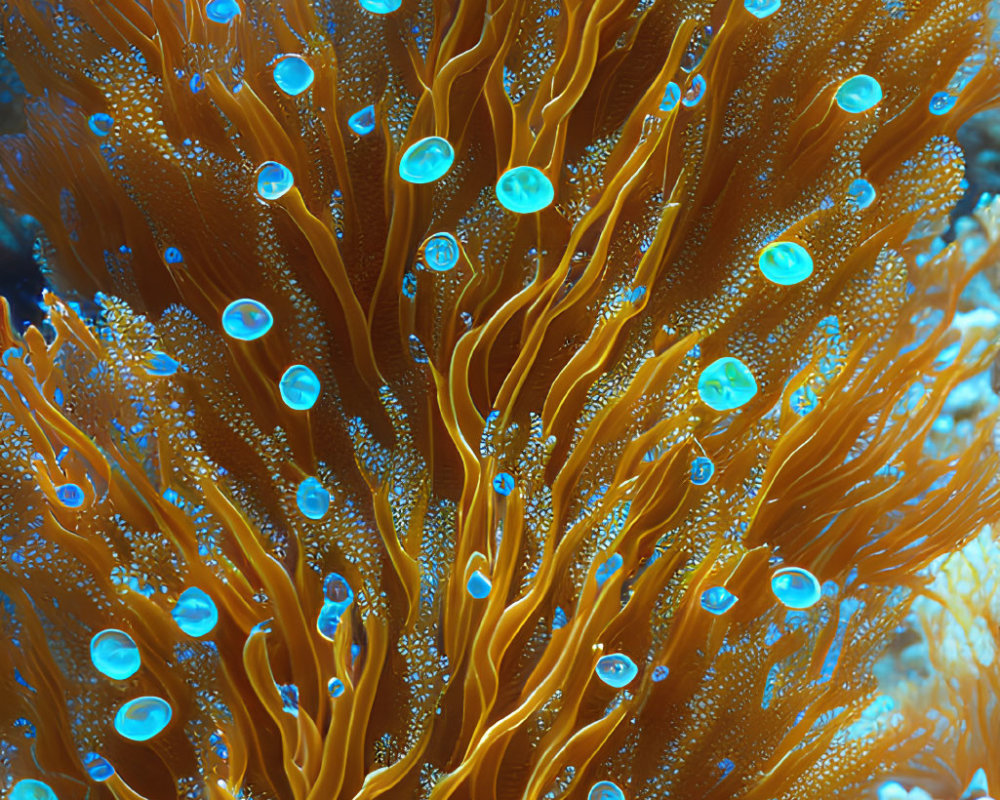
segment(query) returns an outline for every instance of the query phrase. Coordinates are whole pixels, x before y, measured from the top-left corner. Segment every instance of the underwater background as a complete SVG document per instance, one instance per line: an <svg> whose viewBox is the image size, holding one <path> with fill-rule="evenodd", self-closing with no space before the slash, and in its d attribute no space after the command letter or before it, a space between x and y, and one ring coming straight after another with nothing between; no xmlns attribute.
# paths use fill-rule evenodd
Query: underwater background
<svg viewBox="0 0 1000 800"><path fill-rule="evenodd" d="M982 0L7 0L0 13L0 284L5 301L0 331L0 793L13 800L68 798L643 800L647 798L972 800L1000 787L1000 596L998 592L1000 271L999 7Z"/></svg>

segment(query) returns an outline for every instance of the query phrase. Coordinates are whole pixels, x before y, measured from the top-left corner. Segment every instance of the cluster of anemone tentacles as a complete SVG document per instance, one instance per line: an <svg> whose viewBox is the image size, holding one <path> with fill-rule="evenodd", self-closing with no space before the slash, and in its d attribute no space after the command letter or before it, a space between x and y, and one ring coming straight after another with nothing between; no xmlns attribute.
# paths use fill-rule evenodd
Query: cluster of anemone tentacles
<svg viewBox="0 0 1000 800"><path fill-rule="evenodd" d="M962 156L952 137L963 120L996 100L1000 55L984 0L367 0L9 0L0 29L28 96L27 133L0 139L0 195L44 229L35 251L59 293L45 295L45 323L22 332L0 323L0 631L0 790L12 798L478 799L817 798L984 795L997 773L996 627L959 598L979 597L974 556L954 555L1000 512L996 403L962 404L961 393L981 385L1000 349L981 274L1000 250L999 206L987 199L949 246L937 237L962 188ZM931 687L899 681L876 703L876 674L913 622L968 639L977 666ZM933 566L955 576L954 596L929 581Z"/></svg>

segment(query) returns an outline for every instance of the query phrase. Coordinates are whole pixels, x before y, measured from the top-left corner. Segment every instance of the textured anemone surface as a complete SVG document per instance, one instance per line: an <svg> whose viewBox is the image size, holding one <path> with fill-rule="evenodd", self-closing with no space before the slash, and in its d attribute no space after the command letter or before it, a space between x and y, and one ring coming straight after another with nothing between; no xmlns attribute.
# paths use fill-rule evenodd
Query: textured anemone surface
<svg viewBox="0 0 1000 800"><path fill-rule="evenodd" d="M987 372L1000 350L996 326L955 317L979 273L999 259L997 206L987 200L953 245L936 239L963 187L957 127L997 97L998 54L984 0L858 2L642 0L112 0L8 1L0 24L8 54L27 90L27 134L0 138L0 195L44 229L34 251L54 277L45 322L20 334L7 318L0 327L0 597L1 789L23 798L369 798L675 798L773 800L870 796L888 776L931 776L940 797L956 798L980 766L1000 785L997 763L979 740L994 722L989 666L964 673L984 725L933 725L923 699L871 725L876 663L913 611L931 631L941 616L912 598L934 593L928 574L1000 512L995 405L957 416L947 405L957 388ZM951 720L972 719L946 682L935 690Z"/></svg>

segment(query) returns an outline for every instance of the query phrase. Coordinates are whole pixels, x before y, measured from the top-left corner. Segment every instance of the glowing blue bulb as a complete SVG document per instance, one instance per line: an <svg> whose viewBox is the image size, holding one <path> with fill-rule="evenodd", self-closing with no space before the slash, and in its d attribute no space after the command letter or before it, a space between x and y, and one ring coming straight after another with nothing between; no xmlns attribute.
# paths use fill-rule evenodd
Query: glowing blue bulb
<svg viewBox="0 0 1000 800"><path fill-rule="evenodd" d="M818 398L811 386L805 385L795 390L790 397L790 408L802 417L814 410L818 404Z"/></svg>
<svg viewBox="0 0 1000 800"><path fill-rule="evenodd" d="M90 654L91 660L97 670L108 677L117 680L127 679L137 672L141 665L140 654L135 642L130 635L120 629L103 629L93 636L90 646Z"/></svg>
<svg viewBox="0 0 1000 800"><path fill-rule="evenodd" d="M13 787L9 796L9 800L59 800L54 791L45 783L41 781L33 779L24 779L17 782Z"/></svg>
<svg viewBox="0 0 1000 800"><path fill-rule="evenodd" d="M603 780L594 784L588 793L587 800L625 800L625 796L622 790L614 783L610 781Z"/></svg>
<svg viewBox="0 0 1000 800"><path fill-rule="evenodd" d="M731 357L723 357L713 362L701 373L698 383L698 390L701 400L715 410L722 411L735 409L743 405L753 398L757 392L757 384L750 370L738 359Z"/></svg>
<svg viewBox="0 0 1000 800"><path fill-rule="evenodd" d="M929 103L929 110L931 114L938 115L943 115L949 112L957 103L958 97L948 92L937 92L932 97Z"/></svg>
<svg viewBox="0 0 1000 800"><path fill-rule="evenodd" d="M690 478L692 483L696 485L703 485L708 483L714 474L714 465L710 458L703 456L698 456L692 462L690 472Z"/></svg>
<svg viewBox="0 0 1000 800"><path fill-rule="evenodd" d="M699 104L706 93L707 87L707 83L704 77L700 74L693 76L690 84L681 101L682 105L686 107L693 107Z"/></svg>
<svg viewBox="0 0 1000 800"><path fill-rule="evenodd" d="M344 612L345 608L339 604L335 603L325 602L322 607L317 618L317 630L323 638L333 641L340 619Z"/></svg>
<svg viewBox="0 0 1000 800"><path fill-rule="evenodd" d="M331 498L329 493L316 478L310 477L303 480L298 487L296 499L300 512L309 519L316 520L322 519L329 509Z"/></svg>
<svg viewBox="0 0 1000 800"><path fill-rule="evenodd" d="M125 738L134 741L146 741L154 737L166 728L172 716L172 710L167 701L155 696L142 696L126 703L119 709L114 718L114 726L118 733Z"/></svg>
<svg viewBox="0 0 1000 800"><path fill-rule="evenodd" d="M210 0L205 7L205 12L206 16L210 21L221 24L228 23L241 13L240 5L234 0Z"/></svg>
<svg viewBox="0 0 1000 800"><path fill-rule="evenodd" d="M813 259L807 250L797 243L788 241L778 241L765 246L761 251L758 257L758 264L761 271L768 280L779 285L794 285L804 280L810 276L813 270Z"/></svg>
<svg viewBox="0 0 1000 800"><path fill-rule="evenodd" d="M722 586L716 586L708 589L703 592L701 598L701 607L705 610L716 615L721 615L730 609L737 602L738 598Z"/></svg>
<svg viewBox="0 0 1000 800"><path fill-rule="evenodd" d="M661 112L670 112L677 106L681 98L681 90L677 83L671 81L667 85L662 99L660 105Z"/></svg>
<svg viewBox="0 0 1000 800"><path fill-rule="evenodd" d="M390 13L401 7L401 0L359 0L361 7L368 11L377 14L385 14Z"/></svg>
<svg viewBox="0 0 1000 800"><path fill-rule="evenodd" d="M374 105L369 105L349 117L348 122L349 127L359 136L363 136L370 133L374 130L376 122Z"/></svg>
<svg viewBox="0 0 1000 800"><path fill-rule="evenodd" d="M218 610L212 598L202 590L196 587L191 587L181 593L172 612L172 616L180 629L189 636L196 637L204 636L214 629L218 621Z"/></svg>
<svg viewBox="0 0 1000 800"><path fill-rule="evenodd" d="M483 599L489 596L492 586L490 579L480 571L476 570L469 577L466 588L469 594L474 598L479 599Z"/></svg>
<svg viewBox="0 0 1000 800"><path fill-rule="evenodd" d="M595 575L595 581L599 588L623 566L623 558L621 554L615 553L596 570Z"/></svg>
<svg viewBox="0 0 1000 800"><path fill-rule="evenodd" d="M806 609L816 604L821 596L821 587L817 578L804 568L788 567L777 570L771 578L771 588L778 600L787 607L795 609Z"/></svg>
<svg viewBox="0 0 1000 800"><path fill-rule="evenodd" d="M629 684L638 675L638 667L629 657L623 654L618 653L603 656L598 660L595 671L599 679L608 685L617 688L621 688Z"/></svg>
<svg viewBox="0 0 1000 800"><path fill-rule="evenodd" d="M196 94L205 88L204 78L198 73L194 73L189 82L189 88L191 92Z"/></svg>
<svg viewBox="0 0 1000 800"><path fill-rule="evenodd" d="M148 354L145 370L150 374L161 376L167 376L175 374L178 370L180 365L177 361L165 353L158 351L153 351Z"/></svg>
<svg viewBox="0 0 1000 800"><path fill-rule="evenodd" d="M756 17L762 19L771 15L777 11L781 5L781 0L744 0L744 6L747 11Z"/></svg>
<svg viewBox="0 0 1000 800"><path fill-rule="evenodd" d="M246 298L242 298L231 302L224 310L222 316L222 323L225 333L236 340L249 341L259 338L267 333L273 325L273 316L267 307L258 301Z"/></svg>
<svg viewBox="0 0 1000 800"><path fill-rule="evenodd" d="M282 710L287 713L293 716L298 716L299 694L296 684L276 684L279 691L279 695L282 702Z"/></svg>
<svg viewBox="0 0 1000 800"><path fill-rule="evenodd" d="M493 480L492 485L495 491L502 496L509 496L514 489L516 484L514 477L510 473L502 472L497 474Z"/></svg>
<svg viewBox="0 0 1000 800"><path fill-rule="evenodd" d="M496 185L496 195L500 204L508 210L517 213L532 213L540 211L550 205L554 199L554 188L547 176L539 169L529 166L520 166L509 170L502 175Z"/></svg>
<svg viewBox="0 0 1000 800"><path fill-rule="evenodd" d="M294 187L294 178L290 169L284 165L273 161L263 162L258 169L257 176L257 192L260 197L266 200L274 200L280 198Z"/></svg>
<svg viewBox="0 0 1000 800"><path fill-rule="evenodd" d="M402 179L410 183L423 184L436 181L447 173L453 164L455 155L451 144L442 137L433 136L421 139L409 147L400 159L399 172Z"/></svg>
<svg viewBox="0 0 1000 800"><path fill-rule="evenodd" d="M183 256L180 250L175 247L169 247L164 250L163 255L164 261L168 264L177 264L183 262Z"/></svg>
<svg viewBox="0 0 1000 800"><path fill-rule="evenodd" d="M88 118L88 125L91 131L96 135L102 137L107 136L113 128L114 120L111 116L105 113L95 113Z"/></svg>
<svg viewBox="0 0 1000 800"><path fill-rule="evenodd" d="M881 86L876 79L868 75L860 74L846 80L837 90L835 99L840 108L850 113L862 113L869 110L879 103L883 97Z"/></svg>
<svg viewBox="0 0 1000 800"><path fill-rule="evenodd" d="M343 682L339 679L334 677L328 681L327 688L329 695L333 698L339 697L344 693L345 689Z"/></svg>
<svg viewBox="0 0 1000 800"><path fill-rule="evenodd" d="M669 668L664 665L659 665L654 668L651 676L652 682L660 682L666 679L669 675Z"/></svg>
<svg viewBox="0 0 1000 800"><path fill-rule="evenodd" d="M67 483L56 488L56 495L59 501L65 506L71 508L78 508L83 505L85 499L85 495L81 487L72 483Z"/></svg>
<svg viewBox="0 0 1000 800"><path fill-rule="evenodd" d="M459 262L460 248L457 240L452 234L445 232L438 232L429 237L425 243L423 250L425 262L430 269L441 272L450 270Z"/></svg>
<svg viewBox="0 0 1000 800"><path fill-rule="evenodd" d="M115 770L111 764L104 758L98 754L92 752L85 755L83 759L83 764L91 779L98 782L104 782L108 780L115 774Z"/></svg>
<svg viewBox="0 0 1000 800"><path fill-rule="evenodd" d="M325 577L323 587L324 603L317 620L317 629L321 635L332 641L341 617L351 604L354 597L353 592L346 580L340 575L336 573L331 573Z"/></svg>
<svg viewBox="0 0 1000 800"><path fill-rule="evenodd" d="M314 81L315 73L307 61L299 55L286 55L275 64L272 74L276 85L285 93L292 96L300 94L308 89Z"/></svg>
<svg viewBox="0 0 1000 800"><path fill-rule="evenodd" d="M314 405L320 394L320 381L314 372L307 366L299 364L288 368L282 376L279 383L279 389L282 399L287 406L295 410L308 410Z"/></svg>
<svg viewBox="0 0 1000 800"><path fill-rule="evenodd" d="M876 191L872 184L868 181L862 178L858 178L851 183L848 189L851 204L854 206L855 210L862 210L869 207L874 201L876 197Z"/></svg>

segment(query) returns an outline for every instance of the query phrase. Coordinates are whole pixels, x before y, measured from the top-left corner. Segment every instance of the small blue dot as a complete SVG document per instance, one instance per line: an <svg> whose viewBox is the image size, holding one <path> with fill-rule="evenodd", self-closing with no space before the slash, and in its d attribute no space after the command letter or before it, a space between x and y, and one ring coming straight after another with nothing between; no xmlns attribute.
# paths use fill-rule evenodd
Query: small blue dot
<svg viewBox="0 0 1000 800"><path fill-rule="evenodd" d="M625 795L618 785L610 781L603 780L594 784L589 791L587 796L587 800L625 800Z"/></svg>
<svg viewBox="0 0 1000 800"><path fill-rule="evenodd" d="M948 92L937 92L932 97L929 103L929 111L935 115L943 115L949 112L957 103L958 97Z"/></svg>
<svg viewBox="0 0 1000 800"><path fill-rule="evenodd" d="M714 475L715 468L713 462L708 457L702 456L698 456L692 461L690 473L691 482L695 485L703 485L708 483Z"/></svg>
<svg viewBox="0 0 1000 800"><path fill-rule="evenodd" d="M781 0L744 0L744 8L754 16L763 19L775 13L781 7Z"/></svg>
<svg viewBox="0 0 1000 800"><path fill-rule="evenodd" d="M667 84L663 98L660 104L660 110L663 112L670 112L677 106L681 98L681 90L677 83L672 81Z"/></svg>
<svg viewBox="0 0 1000 800"><path fill-rule="evenodd" d="M91 660L97 670L108 677L117 680L124 680L137 672L141 665L140 653L133 638L122 630L110 628L100 631L92 637L90 648Z"/></svg>
<svg viewBox="0 0 1000 800"><path fill-rule="evenodd" d="M630 683L638 675L638 668L633 660L626 655L619 653L602 656L598 661L595 670L596 674L604 683L615 688L622 688Z"/></svg>
<svg viewBox="0 0 1000 800"><path fill-rule="evenodd" d="M185 633L193 637L201 637L211 632L218 622L218 610L213 600L207 593L196 587L190 587L180 594L172 611L172 615L179 628Z"/></svg>
<svg viewBox="0 0 1000 800"><path fill-rule="evenodd" d="M442 137L433 136L421 139L409 147L404 153L399 164L399 173L402 179L410 183L421 184L433 182L445 175L450 169L454 161L455 154L451 144Z"/></svg>
<svg viewBox="0 0 1000 800"><path fill-rule="evenodd" d="M818 403L818 398L813 389L809 385L804 385L794 391L790 397L790 408L801 416L805 416L817 407Z"/></svg>
<svg viewBox="0 0 1000 800"><path fill-rule="evenodd" d="M14 784L9 796L9 800L58 800L57 796L53 790L43 781L32 779L23 779Z"/></svg>
<svg viewBox="0 0 1000 800"><path fill-rule="evenodd" d="M314 520L322 519L329 509L331 498L329 493L315 477L308 477L301 482L298 488L296 498L298 507L301 513L308 518Z"/></svg>
<svg viewBox="0 0 1000 800"><path fill-rule="evenodd" d="M369 105L350 116L348 120L348 125L357 135L362 136L369 134L375 129L376 122L374 105Z"/></svg>
<svg viewBox="0 0 1000 800"><path fill-rule="evenodd" d="M509 496L515 487L516 483L514 478L510 473L502 472L496 475L492 482L493 488L497 493L503 496Z"/></svg>
<svg viewBox="0 0 1000 800"><path fill-rule="evenodd" d="M701 605L704 610L716 615L721 615L734 606L738 598L722 586L716 586L708 589L703 592L701 598Z"/></svg>
<svg viewBox="0 0 1000 800"><path fill-rule="evenodd" d="M95 113L88 118L88 125L91 131L96 135L102 137L107 136L113 128L114 124L114 118L105 113Z"/></svg>
<svg viewBox="0 0 1000 800"><path fill-rule="evenodd" d="M742 406L757 394L757 384L750 370L738 359L731 357L723 357L715 361L703 370L698 382L699 397L710 407L719 411L731 410Z"/></svg>
<svg viewBox="0 0 1000 800"><path fill-rule="evenodd" d="M196 94L205 88L204 80L200 74L196 73L192 75L192 76L189 82L189 88L191 92Z"/></svg>
<svg viewBox="0 0 1000 800"><path fill-rule="evenodd" d="M146 741L154 737L166 728L172 716L172 710L169 704L161 698L153 696L143 696L125 703L117 712L114 719L114 726L120 735L127 739L134 741Z"/></svg>
<svg viewBox="0 0 1000 800"><path fill-rule="evenodd" d="M343 682L339 679L334 677L328 681L327 688L329 695L333 698L339 697L344 693L345 689Z"/></svg>
<svg viewBox="0 0 1000 800"><path fill-rule="evenodd" d="M879 103L883 97L881 86L876 79L868 75L860 74L846 80L837 90L835 99L840 108L849 113L862 113L869 110Z"/></svg>
<svg viewBox="0 0 1000 800"><path fill-rule="evenodd" d="M205 7L205 12L206 16L210 21L221 24L228 23L241 13L240 5L234 0L210 0Z"/></svg>
<svg viewBox="0 0 1000 800"><path fill-rule="evenodd" d="M231 302L222 313L222 323L225 333L233 338L244 341L249 341L259 338L267 333L273 325L273 318L266 306L255 300L244 298Z"/></svg>
<svg viewBox="0 0 1000 800"><path fill-rule="evenodd" d="M794 567L788 567L777 570L771 578L771 588L778 600L787 607L795 609L806 609L816 604L821 599L822 589L820 583L814 575L805 569Z"/></svg>
<svg viewBox="0 0 1000 800"><path fill-rule="evenodd" d="M858 178L851 183L848 189L848 193L851 203L856 210L862 210L868 208L874 201L876 197L876 192L874 186L868 181L862 178Z"/></svg>
<svg viewBox="0 0 1000 800"><path fill-rule="evenodd" d="M452 234L445 232L434 233L425 243L423 250L425 262L430 269L441 272L450 270L459 262L460 248L457 240Z"/></svg>
<svg viewBox="0 0 1000 800"><path fill-rule="evenodd" d="M104 758L98 754L92 752L86 754L83 758L83 764L90 778L95 781L100 782L104 782L108 780L115 774L115 770L111 764Z"/></svg>
<svg viewBox="0 0 1000 800"><path fill-rule="evenodd" d="M547 176L539 169L529 166L519 166L507 171L501 176L496 185L496 195L500 204L509 211L522 214L538 212L551 204L554 199L554 188Z"/></svg>
<svg viewBox="0 0 1000 800"><path fill-rule="evenodd" d="M401 4L401 0L359 0L361 7L368 11L377 14L385 14L390 13L400 8Z"/></svg>
<svg viewBox="0 0 1000 800"><path fill-rule="evenodd" d="M257 176L257 192L260 197L266 200L274 200L280 198L292 189L294 185L294 178L290 169L284 165L273 161L263 162L258 169Z"/></svg>
<svg viewBox="0 0 1000 800"><path fill-rule="evenodd" d="M660 682L666 679L669 675L669 668L664 665L659 665L654 668L651 676L652 682Z"/></svg>
<svg viewBox="0 0 1000 800"><path fill-rule="evenodd" d="M56 488L56 493L57 497L62 504L70 508L78 508L83 505L85 499L85 495L81 487L72 483L68 483Z"/></svg>
<svg viewBox="0 0 1000 800"><path fill-rule="evenodd" d="M288 368L282 376L279 383L279 389L282 400L290 408L296 410L308 410L315 404L318 399L321 387L319 379L313 371L305 365L297 364Z"/></svg>
<svg viewBox="0 0 1000 800"><path fill-rule="evenodd" d="M779 285L794 285L806 279L813 273L813 260L809 252L799 244L789 241L778 241L767 245L761 251L758 257L758 264L761 271L768 280Z"/></svg>
<svg viewBox="0 0 1000 800"><path fill-rule="evenodd" d="M299 55L286 55L277 62L273 69L273 77L276 84L286 94L293 96L300 94L308 89L314 81L315 73L307 61Z"/></svg>
<svg viewBox="0 0 1000 800"><path fill-rule="evenodd" d="M699 104L706 94L707 86L706 80L701 74L697 74L691 79L691 83L684 95L681 101L683 106L688 107L693 107Z"/></svg>
<svg viewBox="0 0 1000 800"><path fill-rule="evenodd" d="M164 250L163 255L164 261L169 264L183 263L183 256L180 250L175 247L169 247Z"/></svg>
<svg viewBox="0 0 1000 800"><path fill-rule="evenodd" d="M492 586L490 579L480 571L476 570L469 577L466 588L469 594L474 598L479 599L483 599L489 596Z"/></svg>

